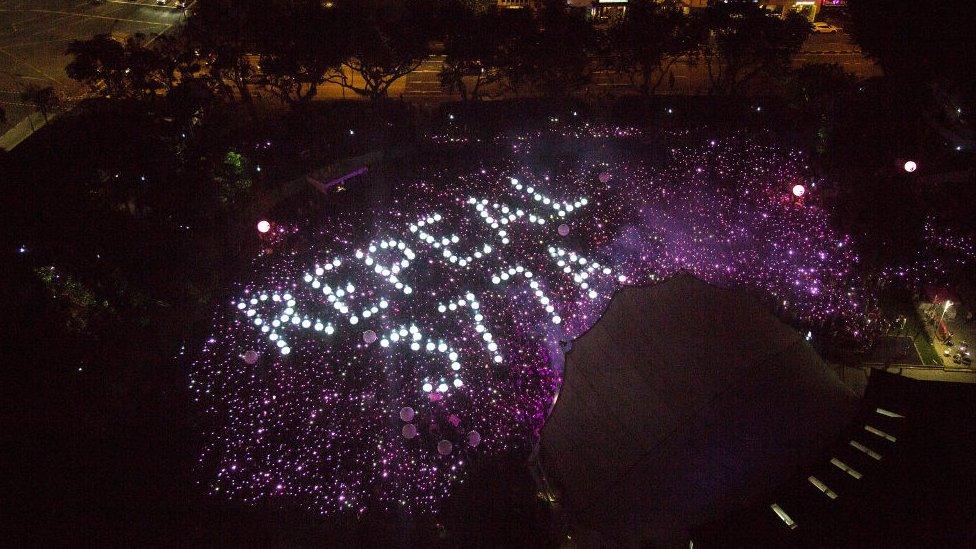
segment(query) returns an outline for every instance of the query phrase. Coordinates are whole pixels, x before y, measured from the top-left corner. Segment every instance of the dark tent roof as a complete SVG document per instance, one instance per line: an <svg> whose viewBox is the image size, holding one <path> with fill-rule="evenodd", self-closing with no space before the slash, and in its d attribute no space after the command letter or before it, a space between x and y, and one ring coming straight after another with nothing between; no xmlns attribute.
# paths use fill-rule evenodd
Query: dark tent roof
<svg viewBox="0 0 976 549"><path fill-rule="evenodd" d="M800 334L773 316L756 298L744 292L716 288L684 273L651 287L629 287L617 292L601 319L574 343L566 358L564 383L541 434L540 458L544 471L579 528L616 545L634 546L646 542L678 539L699 522L722 515L765 494L811 460L845 427L855 408L856 398L829 370Z"/></svg>

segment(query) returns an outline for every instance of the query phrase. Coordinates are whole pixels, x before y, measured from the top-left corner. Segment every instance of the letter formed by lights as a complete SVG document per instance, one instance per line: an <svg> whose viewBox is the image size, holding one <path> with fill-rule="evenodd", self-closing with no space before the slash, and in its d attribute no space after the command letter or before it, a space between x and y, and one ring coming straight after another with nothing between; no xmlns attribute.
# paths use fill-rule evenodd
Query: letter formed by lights
<svg viewBox="0 0 976 549"><path fill-rule="evenodd" d="M557 266L563 273L572 277L573 281L581 290L585 291L589 299L596 299L599 294L592 286L591 279L598 276L614 278L614 273L611 268L572 252L568 252L558 247L548 247L549 256L555 261ZM617 275L614 279L621 284L627 283L627 277L623 275ZM649 278L655 278L652 274Z"/></svg>
<svg viewBox="0 0 976 549"><path fill-rule="evenodd" d="M332 336L340 325L358 326L375 320L387 326L374 326L381 349L402 346L414 353L423 353L444 359L444 375L423 376L420 390L426 393L445 393L464 386L461 376L463 357L444 337L426 332L412 319L378 319L396 303L375 288L356 288L352 271L339 278L339 271L353 268L352 263L370 275L379 277L404 297L412 295L415 289L403 280L403 274L418 257L404 240L393 238L375 238L363 249L356 249L353 262L336 257L304 274L303 281L323 300L313 304L313 308L327 303L335 316L330 321L298 312L299 306L292 293L264 293L241 301L236 305L260 331L268 337L284 356L290 354L292 348L285 338L285 330L303 329ZM510 228L523 223L527 228L544 226L550 220L564 218L588 204L586 197L567 203L554 200L535 187L523 185L515 178L508 178L517 198L526 202L524 207L470 197L463 203L477 214L476 224L490 231L480 241L466 244L465 251L456 252L462 240L455 232L438 230L445 222L444 216L436 212L424 216L408 226L411 236L429 248L436 263L449 268L470 268L491 258L496 265L502 259L498 256L511 241ZM464 309L470 318L471 326L491 361L499 365L505 360L499 349L499 343L486 325L480 302L472 291L463 291L460 296L438 306L438 312L446 316ZM562 322L555 305L531 271L516 265L499 270L490 280L496 285L513 277L523 279L554 325ZM609 268L569 253L574 271L565 265L564 250L550 247L550 253L557 262L591 298L597 297L588 280L594 274L613 275ZM267 318L258 312L259 307L275 307L279 310Z"/></svg>

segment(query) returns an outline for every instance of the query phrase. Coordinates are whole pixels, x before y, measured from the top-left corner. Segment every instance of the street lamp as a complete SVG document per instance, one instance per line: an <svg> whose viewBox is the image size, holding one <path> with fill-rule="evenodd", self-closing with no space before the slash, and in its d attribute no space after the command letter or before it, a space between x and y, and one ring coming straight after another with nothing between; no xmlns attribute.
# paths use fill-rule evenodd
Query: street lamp
<svg viewBox="0 0 976 549"><path fill-rule="evenodd" d="M949 300L945 300L943 308L943 312L940 318L940 322L942 322L946 313L948 309L952 304L953 303Z"/></svg>
<svg viewBox="0 0 976 549"><path fill-rule="evenodd" d="M944 303L942 315L940 317L939 326L936 327L937 331L941 329L943 324L943 320L947 311L953 303L947 299ZM951 338L951 334L946 327L946 338L945 340L947 346L952 344L948 343Z"/></svg>

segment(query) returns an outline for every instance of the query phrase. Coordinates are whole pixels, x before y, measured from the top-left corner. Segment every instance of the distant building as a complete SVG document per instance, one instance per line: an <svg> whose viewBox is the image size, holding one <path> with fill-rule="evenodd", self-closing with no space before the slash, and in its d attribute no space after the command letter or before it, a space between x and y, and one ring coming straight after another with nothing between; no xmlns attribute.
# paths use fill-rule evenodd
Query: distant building
<svg viewBox="0 0 976 549"><path fill-rule="evenodd" d="M534 8L536 3L534 0L498 0L497 3L498 7L505 9L517 9Z"/></svg>
<svg viewBox="0 0 976 549"><path fill-rule="evenodd" d="M811 22L815 20L822 6L843 6L847 0L761 0L760 5L773 12L777 12L785 16L790 11L796 11L807 17ZM568 0L567 4L579 7L589 7L592 15L595 19L605 21L612 21L622 16L625 12L630 0ZM709 0L680 0L686 11L707 7ZM512 2L512 0L499 0L499 6L504 2Z"/></svg>
<svg viewBox="0 0 976 549"><path fill-rule="evenodd" d="M790 11L795 11L803 15L811 22L815 21L823 4L838 5L838 2L831 0L763 0L762 5L768 9L779 12L784 16Z"/></svg>
<svg viewBox="0 0 976 549"><path fill-rule="evenodd" d="M613 22L624 16L628 3L628 0L593 0L590 5L591 16L598 22Z"/></svg>
<svg viewBox="0 0 976 549"><path fill-rule="evenodd" d="M846 4L846 0L760 0L760 5L771 12L778 13L784 16L791 11L799 12L813 23L823 6L842 6ZM595 21L605 23L612 23L623 16L631 0L566 0L566 4L572 7L589 9L590 14ZM500 8L509 9L538 9L542 3L541 0L497 0L497 4ZM688 11L707 7L711 0L680 0L680 4Z"/></svg>

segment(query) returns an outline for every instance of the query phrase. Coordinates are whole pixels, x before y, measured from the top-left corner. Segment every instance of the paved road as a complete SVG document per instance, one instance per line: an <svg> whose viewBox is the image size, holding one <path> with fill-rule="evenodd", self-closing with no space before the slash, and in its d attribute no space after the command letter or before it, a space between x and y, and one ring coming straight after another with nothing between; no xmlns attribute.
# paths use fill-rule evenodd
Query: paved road
<svg viewBox="0 0 976 549"><path fill-rule="evenodd" d="M32 109L19 100L19 94L28 84L53 85L67 96L74 96L84 91L64 75L64 68L70 59L62 53L70 40L87 38L100 33L133 34L139 32L152 36L163 32L182 20L183 12L175 7L175 0L169 0L165 7L155 5L155 0L108 0L101 4L95 4L90 0L0 0L0 101L8 113L8 123L0 126L0 134L7 133L0 144L8 148L31 133L33 124L26 116ZM835 62L861 77L871 76L878 73L877 68L862 55L845 33L827 35L817 34L810 36L795 64ZM396 83L389 91L391 97L403 96L410 99L445 99L438 76L444 57L435 55L426 60L417 70ZM660 91L678 93L700 93L708 87L707 71L701 63L697 66L680 63L674 67L675 85L671 90L666 80ZM624 82L605 72L598 72L594 77L597 91L611 93L624 87ZM318 99L333 99L354 97L351 93L335 85L324 85L319 90ZM7 131L19 122L19 126L12 132Z"/></svg>
<svg viewBox="0 0 976 549"><path fill-rule="evenodd" d="M952 314L942 315L941 305L933 305L935 317L945 321L947 328L953 335L952 339L953 347L947 346L934 325L926 322L925 327L932 341L937 354L947 368L963 368L976 369L976 362L967 365L955 362L952 357L968 352L971 358L975 354L973 346L976 342L976 325L971 322L966 322L959 310L959 304L955 304L953 309L948 312Z"/></svg>
<svg viewBox="0 0 976 549"><path fill-rule="evenodd" d="M849 35L843 32L833 34L813 34L804 45L800 53L795 59L795 64L822 63L838 63L846 70L860 77L878 76L882 73L879 68L861 52L860 48L854 43Z"/></svg>
<svg viewBox="0 0 976 549"><path fill-rule="evenodd" d="M429 59L424 62L418 69L405 77L406 81L405 88L407 93L414 95L438 95L443 93L440 80L439 75L444 59L444 55L432 55Z"/></svg>
<svg viewBox="0 0 976 549"><path fill-rule="evenodd" d="M0 101L7 112L8 123L0 126L0 134L25 118L31 109L20 101L18 96L24 88L31 83L42 86L53 85L67 96L76 95L81 89L64 75L64 68L70 59L62 53L71 40L89 38L100 33L134 34L139 32L152 36L164 31L181 20L183 13L172 0L167 7L156 6L154 0L107 0L100 5L88 0L0 0Z"/></svg>
<svg viewBox="0 0 976 549"><path fill-rule="evenodd" d="M879 69L869 60L862 55L860 50L846 33L840 32L832 34L812 34L795 60L795 65L800 66L813 63L836 63L859 77L868 77L880 74ZM437 76L444 56L431 56L418 70L406 77L403 89L405 96L416 99L427 97L444 96ZM671 69L675 76L675 84L673 89L669 87L669 81L665 79L658 91L686 94L703 93L708 87L707 68L701 63L694 66L680 61ZM611 92L628 87L626 80L607 71L596 71L593 76L593 82L598 92Z"/></svg>

